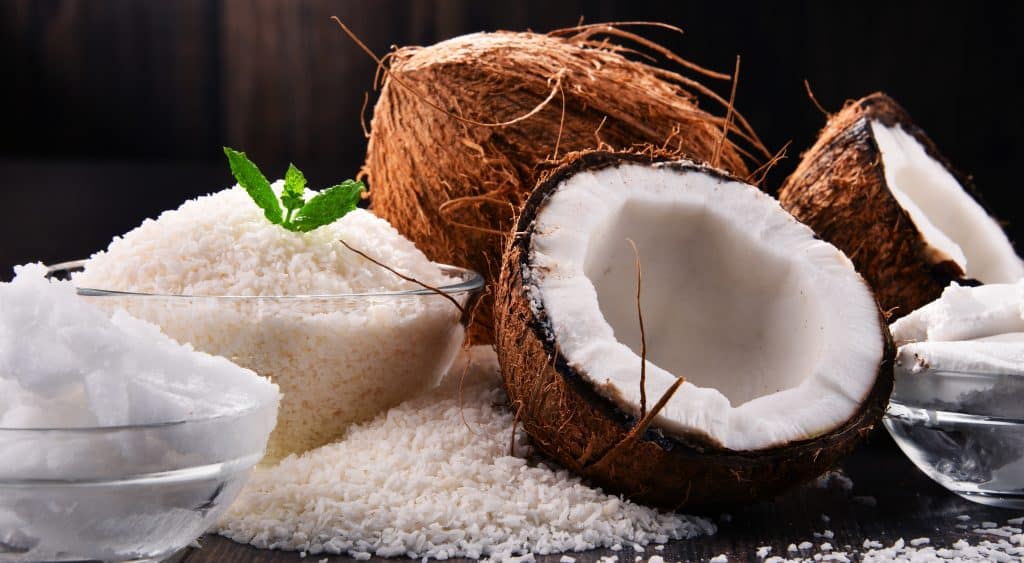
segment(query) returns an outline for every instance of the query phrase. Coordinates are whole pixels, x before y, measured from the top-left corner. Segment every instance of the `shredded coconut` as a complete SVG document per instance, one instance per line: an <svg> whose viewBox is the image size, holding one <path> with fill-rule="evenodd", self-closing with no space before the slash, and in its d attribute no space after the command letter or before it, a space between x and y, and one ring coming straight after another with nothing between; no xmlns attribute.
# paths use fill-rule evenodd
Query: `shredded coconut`
<svg viewBox="0 0 1024 563"><path fill-rule="evenodd" d="M163 212L156 220L147 219L140 226L113 240L106 250L94 254L74 280L78 285L91 288L165 294L208 295L321 295L419 289L417 285L399 278L353 253L340 244L342 240L395 269L429 284L440 285L447 281L437 266L386 221L365 210L356 209L335 222L306 233L292 232L269 222L243 188L235 187L187 201L176 209ZM272 184L276 194L281 192L283 181Z"/></svg>
<svg viewBox="0 0 1024 563"><path fill-rule="evenodd" d="M336 554L364 552L381 557L405 556L418 558L489 557L500 559L523 553L545 554L638 544L642 546L662 540L690 538L715 532L715 525L706 519L653 510L591 488L564 470L541 465L532 466L520 456L530 451L524 434L516 434L515 456L509 455L513 422L501 390L494 352L480 346L461 360L471 362L460 392L459 384L465 365L456 365L437 390L394 408L366 423L353 426L341 441L283 461L276 467L256 471L217 529L220 534L257 547Z"/></svg>
<svg viewBox="0 0 1024 563"><path fill-rule="evenodd" d="M364 421L434 385L456 353L463 336L459 311L440 295L337 297L352 292L394 292L421 288L343 247L340 239L398 271L437 287L452 281L388 223L365 210L354 210L335 222L306 233L291 232L269 222L243 189L236 187L186 202L116 239L102 252L96 253L73 278L76 285L96 289L197 296L260 296L264 299L98 297L95 301L111 308L119 307L160 326L167 335L209 353L224 356L276 382L284 394L276 427L267 448L268 461L332 442L353 422ZM291 299L274 296L336 295L332 297Z"/></svg>

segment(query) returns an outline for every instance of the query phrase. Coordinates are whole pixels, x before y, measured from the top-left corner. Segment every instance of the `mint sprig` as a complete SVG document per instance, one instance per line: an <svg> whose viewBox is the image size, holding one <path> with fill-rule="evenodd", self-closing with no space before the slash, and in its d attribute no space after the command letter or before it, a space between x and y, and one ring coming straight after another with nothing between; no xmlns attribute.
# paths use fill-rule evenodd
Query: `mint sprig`
<svg viewBox="0 0 1024 563"><path fill-rule="evenodd" d="M237 181L263 211L267 220L292 232L307 232L335 221L356 208L363 192L366 188L364 182L349 180L324 190L308 201L305 200L304 193L307 181L303 173L291 163L285 175L285 182L279 202L266 178L255 164L249 160L243 152L224 147L232 173Z"/></svg>

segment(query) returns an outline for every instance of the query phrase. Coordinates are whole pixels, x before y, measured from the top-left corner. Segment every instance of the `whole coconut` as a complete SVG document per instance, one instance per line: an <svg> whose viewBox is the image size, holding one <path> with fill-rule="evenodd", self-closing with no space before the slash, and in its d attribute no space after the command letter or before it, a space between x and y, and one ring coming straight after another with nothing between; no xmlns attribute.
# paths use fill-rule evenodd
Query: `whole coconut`
<svg viewBox="0 0 1024 563"><path fill-rule="evenodd" d="M686 63L633 34L608 26L584 26L567 33L548 34L504 32L470 34L425 47L404 47L390 54L380 97L374 111L364 171L370 185L373 210L417 244L432 260L472 268L492 281L498 276L504 236L511 231L516 212L529 194L542 167L562 154L583 149L652 146L695 160L709 162L742 178L749 173L741 149L722 137L726 119L697 108L697 94L716 96L693 79L625 57L621 48L597 39L600 33L636 40L681 63ZM492 297L482 299L473 336L478 341L492 340ZM730 130L760 147L755 135L738 115L731 115Z"/></svg>

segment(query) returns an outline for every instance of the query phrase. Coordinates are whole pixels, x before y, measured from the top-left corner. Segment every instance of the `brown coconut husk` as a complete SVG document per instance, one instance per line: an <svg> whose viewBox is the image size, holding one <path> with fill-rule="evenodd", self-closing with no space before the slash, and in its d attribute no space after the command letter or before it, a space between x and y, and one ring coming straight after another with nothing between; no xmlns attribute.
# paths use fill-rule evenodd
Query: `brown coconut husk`
<svg viewBox="0 0 1024 563"><path fill-rule="evenodd" d="M898 203L887 187L881 155L868 120L877 120L888 126L900 126L920 143L928 154L951 172L970 195L982 202L970 180L957 172L921 128L915 125L908 113L885 93L876 93L846 104L843 109L830 117L814 146L806 152L796 170L786 181L779 194L780 203L798 219L807 224L820 236L846 253L873 289L883 309L890 314L890 322L938 298L952 280L964 285L978 285L977 281L966 277L958 265L928 245L906 211Z"/></svg>
<svg viewBox="0 0 1024 563"><path fill-rule="evenodd" d="M522 273L531 269L530 258L535 219L560 182L582 170L594 170L628 161L647 162L671 160L662 155L598 152L572 154L563 165L542 180L525 205L517 225L516 237L510 237L496 294L496 346L506 389L517 419L543 453L609 491L623 494L641 503L668 508L716 508L766 498L794 484L817 477L853 449L881 419L893 387L893 359L895 352L889 331L880 331L885 349L874 386L856 414L834 430L814 438L760 451L736 451L723 448L701 436L679 437L665 434L656 428L645 426L660 406L656 404L639 420L599 393L560 352L546 312L531 307ZM697 167L693 163L675 162L680 168Z"/></svg>
<svg viewBox="0 0 1024 563"><path fill-rule="evenodd" d="M371 189L372 209L416 243L430 259L476 269L490 281L497 278L505 236L512 230L515 214L534 186L539 173L565 153L590 148L623 148L650 144L692 159L707 161L742 177L746 176L745 150L732 139L746 139L757 151L764 148L742 116L729 109L728 119L698 108L698 97L708 97L725 112L730 103L693 79L625 56L639 51L620 45L625 41L714 79L730 77L701 69L640 36L609 25L590 25L544 34L507 32L481 33L459 37L428 47L404 47L389 54L380 96L374 110L364 172ZM484 297L478 317L485 327L471 332L477 341L490 342L491 296Z"/></svg>

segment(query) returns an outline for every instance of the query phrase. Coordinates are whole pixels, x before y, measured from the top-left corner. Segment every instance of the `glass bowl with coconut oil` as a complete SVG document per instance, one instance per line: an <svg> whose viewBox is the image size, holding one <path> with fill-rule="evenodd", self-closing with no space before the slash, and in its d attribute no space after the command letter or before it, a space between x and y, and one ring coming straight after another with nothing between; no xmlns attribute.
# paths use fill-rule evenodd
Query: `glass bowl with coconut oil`
<svg viewBox="0 0 1024 563"><path fill-rule="evenodd" d="M189 545L211 527L237 495L263 453L277 406L276 401L226 415L143 425L72 428L0 428L0 561L160 561Z"/></svg>
<svg viewBox="0 0 1024 563"><path fill-rule="evenodd" d="M925 370L919 373L907 373L897 377L891 401L883 423L898 445L917 467L936 482L965 499L992 506L1024 510L1024 373L995 373Z"/></svg>

